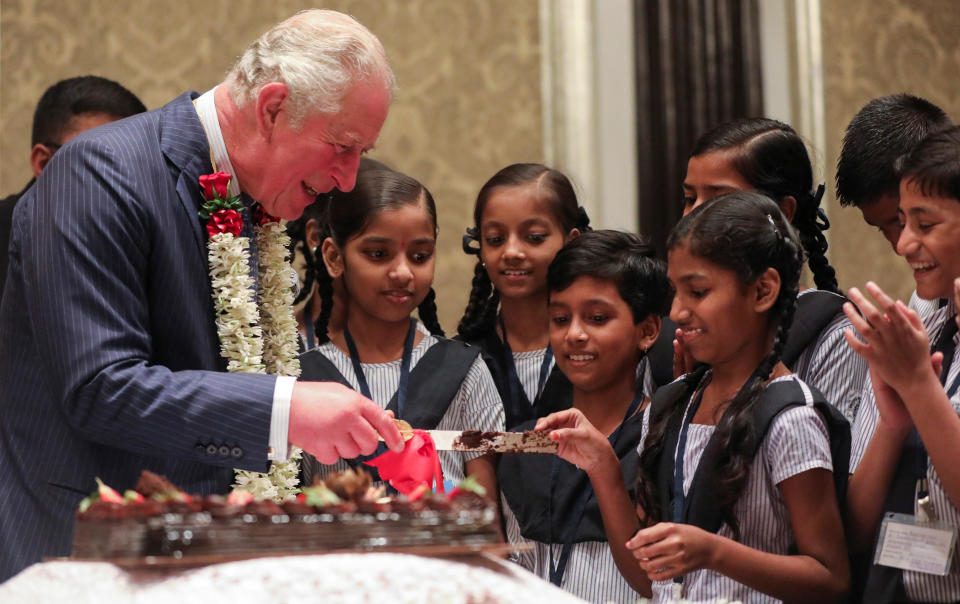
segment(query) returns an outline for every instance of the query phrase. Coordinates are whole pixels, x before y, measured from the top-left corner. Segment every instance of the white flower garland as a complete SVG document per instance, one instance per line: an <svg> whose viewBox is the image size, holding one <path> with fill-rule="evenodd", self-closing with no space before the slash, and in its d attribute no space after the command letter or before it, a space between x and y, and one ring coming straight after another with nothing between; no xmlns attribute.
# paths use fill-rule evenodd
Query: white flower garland
<svg viewBox="0 0 960 604"><path fill-rule="evenodd" d="M265 373L298 377L301 371L297 355L297 325L293 313L292 272L288 250L289 238L285 231L285 220L268 222L256 228L259 255L258 278L260 289L260 307L256 304L249 264L249 238L235 236L229 232L218 233L208 239L208 258L218 334L221 346L221 355L228 360L228 372ZM300 449L293 446L287 462L273 462L268 473L236 469L234 488L251 492L256 499L270 499L280 502L298 493Z"/></svg>

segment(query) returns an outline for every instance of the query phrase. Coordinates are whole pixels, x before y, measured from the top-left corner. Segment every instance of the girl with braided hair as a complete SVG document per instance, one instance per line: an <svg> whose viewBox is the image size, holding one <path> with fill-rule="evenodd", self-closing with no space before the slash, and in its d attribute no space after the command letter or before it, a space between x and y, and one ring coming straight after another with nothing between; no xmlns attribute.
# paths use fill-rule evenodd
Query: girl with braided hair
<svg viewBox="0 0 960 604"><path fill-rule="evenodd" d="M790 126L775 120L759 118L744 118L723 123L702 135L695 144L690 156L684 183L684 214L716 195L737 190L751 190L763 193L775 201L797 232L817 289L801 290L798 306L798 320L784 349L783 362L811 385L816 387L852 422L859 404L868 366L845 344L842 333L851 326L841 310L845 299L839 291L835 272L826 258L827 243L824 233L830 226L819 204L825 188L821 185L814 192L812 167L804 142ZM675 333L677 353L683 351L683 335Z"/></svg>
<svg viewBox="0 0 960 604"><path fill-rule="evenodd" d="M587 228L589 221L568 178L560 172L540 164L520 163L505 167L488 180L478 193L474 213L474 224L464 237L464 252L478 256L469 301L458 327L459 338L481 349L503 400L507 428L571 405L571 385L555 365L549 342L547 303L547 268L561 246Z"/></svg>
<svg viewBox="0 0 960 604"><path fill-rule="evenodd" d="M320 276L326 272L320 252L326 218L326 208L332 203L337 203L344 194L336 189L319 195L314 203L306 208L301 218L288 222L287 231L291 239L291 255L299 252L304 261L303 272L303 285L294 301L294 305L305 303L296 314L300 336L299 353L311 350L318 345L315 326L321 311L321 297L332 295L334 302L334 310L328 320L328 331L336 331L341 330L345 307L342 297L342 289L339 280L330 281ZM358 175L371 170L390 170L389 166L372 158L361 157L358 168ZM333 291L320 294L320 284L324 287L330 287Z"/></svg>
<svg viewBox="0 0 960 604"><path fill-rule="evenodd" d="M503 408L490 375L477 350L445 338L437 318L433 283L437 229L436 207L430 192L413 178L392 170L359 171L355 188L327 207L324 236L321 246L322 267L317 276L321 310L315 325L319 347L301 355L301 380L338 381L358 391L418 429L502 431ZM444 451L439 454L444 477L456 484L470 473L492 494L497 492L492 457L469 453ZM306 454L302 469L307 481L362 463L365 459L343 460L327 467ZM346 310L341 330L328 330L329 318L337 310L331 281L339 278ZM420 320L410 316L415 309Z"/></svg>
<svg viewBox="0 0 960 604"><path fill-rule="evenodd" d="M849 428L820 395L787 369L780 360L794 313L803 252L794 231L772 200L756 193L740 192L720 196L681 219L668 240L668 277L676 291L670 315L684 333L691 355L702 366L655 393L648 412L633 506L611 443L576 408L541 419L535 428L552 430L551 438L559 442L558 455L588 472L614 556L621 573L634 588L660 602L676 599L711 601L720 597L747 602L841 602L849 586L849 572L833 469L833 425Z"/></svg>

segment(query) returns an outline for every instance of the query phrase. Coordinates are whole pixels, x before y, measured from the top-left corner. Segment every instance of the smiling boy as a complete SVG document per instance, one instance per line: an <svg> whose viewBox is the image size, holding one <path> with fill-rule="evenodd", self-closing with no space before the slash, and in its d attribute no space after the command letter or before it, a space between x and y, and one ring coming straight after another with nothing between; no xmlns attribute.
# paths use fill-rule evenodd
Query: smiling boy
<svg viewBox="0 0 960 604"><path fill-rule="evenodd" d="M893 528L908 532L912 522L932 531L936 522L945 537L952 533L955 541L935 562L946 564L946 575L922 572L892 565L872 565L863 601L878 602L906 601L943 602L960 600L960 571L956 562L958 546L955 537L960 521L960 467L956 463L960 450L960 359L954 353L957 344L955 286L960 273L960 129L952 128L929 137L902 163L899 213L902 230L897 242L897 251L913 267L918 295L924 299L949 299L945 305L924 317L889 297L873 283L866 284L875 304L854 288L849 295L863 316L849 303L844 309L864 341L848 333L848 343L869 362L873 387L853 427L852 474L848 498L851 542L856 550L870 547L885 515L892 512L908 515L912 519ZM877 547L886 552L882 536ZM897 524L896 519L883 521L889 526Z"/></svg>

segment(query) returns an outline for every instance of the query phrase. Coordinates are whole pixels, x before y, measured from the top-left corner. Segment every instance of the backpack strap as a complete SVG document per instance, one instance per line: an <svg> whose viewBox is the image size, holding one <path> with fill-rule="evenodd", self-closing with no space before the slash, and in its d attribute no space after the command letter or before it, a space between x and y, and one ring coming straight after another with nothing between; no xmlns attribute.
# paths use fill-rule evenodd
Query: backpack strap
<svg viewBox="0 0 960 604"><path fill-rule="evenodd" d="M700 364L695 367L693 371L660 388L655 392L651 402L649 426L653 426L667 416L667 422L662 442L662 448L658 455L657 472L655 478L661 519L669 519L665 516L671 510L673 477L674 473L674 452L677 446L684 408L708 369L708 365Z"/></svg>
<svg viewBox="0 0 960 604"><path fill-rule="evenodd" d="M781 357L782 362L792 370L794 365L806 348L816 341L822 331L842 310L843 304L849 300L845 297L828 291L816 290L799 296L797 300L797 308Z"/></svg>
<svg viewBox="0 0 960 604"><path fill-rule="evenodd" d="M480 350L461 341L438 338L438 342L431 346L411 371L408 384L407 399L416 403L406 405L403 419L418 429L434 429L443 417L460 388L474 362L480 354ZM388 410L397 413L397 398L395 394L387 406Z"/></svg>
<svg viewBox="0 0 960 604"><path fill-rule="evenodd" d="M831 455L836 457L834 464L834 478L839 503L845 500L850 448L850 433L848 421L829 404L819 392L796 379L775 382L767 386L754 406L751 424L754 428L749 453L754 459L774 418L787 409L796 406L812 403L821 414L827 426L830 437ZM716 532L721 528L722 521L716 502L716 493L719 486L716 477L716 460L719 454L719 442L712 436L705 450L692 485L690 503L687 519L690 524L694 524L712 532Z"/></svg>
<svg viewBox="0 0 960 604"><path fill-rule="evenodd" d="M849 423L819 392L796 379L775 382L766 387L753 407L751 423L753 431L748 451L751 458L755 457L775 417L788 408L800 405L812 404L822 416L828 430L834 469L833 476L839 504L842 510L845 502L851 441ZM721 528L723 520L716 500L720 487L716 467L722 451L716 431L708 442L695 472L686 502L686 522L715 533ZM658 468L657 483L662 509L669 510L672 502L674 453L678 436L668 432ZM679 433L679 414L674 414L675 421L668 424L668 431Z"/></svg>
<svg viewBox="0 0 960 604"><path fill-rule="evenodd" d="M317 381L334 382L339 383L348 387L354 389L350 383L329 359L321 353L319 349L315 348L299 355L301 371L298 381Z"/></svg>

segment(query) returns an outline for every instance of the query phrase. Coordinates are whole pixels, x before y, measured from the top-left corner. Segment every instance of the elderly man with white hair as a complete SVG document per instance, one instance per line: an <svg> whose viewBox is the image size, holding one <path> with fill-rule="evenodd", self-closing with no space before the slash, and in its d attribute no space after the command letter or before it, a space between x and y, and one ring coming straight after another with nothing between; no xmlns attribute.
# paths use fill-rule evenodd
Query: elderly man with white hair
<svg viewBox="0 0 960 604"><path fill-rule="evenodd" d="M360 155L375 144L391 100L395 80L379 40L354 19L332 11L310 10L278 24L249 47L223 83L203 95L188 92L159 109L82 134L61 149L17 207L13 225L9 275L0 310L0 582L43 557L69 554L75 508L99 478L120 490L132 488L143 468L165 475L189 493L226 492L234 478L234 468L264 473L270 462L284 463L292 446L304 448L326 462L373 452L380 436L396 450L403 442L388 413L353 391L336 384L296 382L295 326L291 328L289 265L283 257L282 220L296 218L322 192L352 189Z"/></svg>

